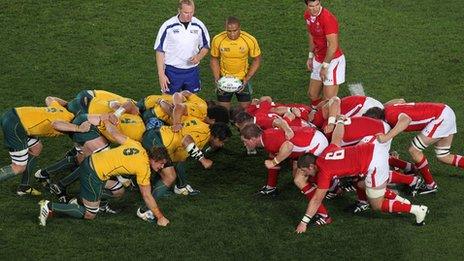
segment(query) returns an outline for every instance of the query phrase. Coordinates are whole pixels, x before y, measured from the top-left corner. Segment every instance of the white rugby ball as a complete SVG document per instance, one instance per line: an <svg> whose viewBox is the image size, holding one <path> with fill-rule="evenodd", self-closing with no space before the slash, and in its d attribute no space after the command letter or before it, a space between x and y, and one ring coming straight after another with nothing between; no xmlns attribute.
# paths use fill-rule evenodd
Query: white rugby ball
<svg viewBox="0 0 464 261"><path fill-rule="evenodd" d="M241 85L242 87L242 82L238 78L231 76L222 76L218 81L217 85L218 89L219 89L226 92L235 92L240 89Z"/></svg>

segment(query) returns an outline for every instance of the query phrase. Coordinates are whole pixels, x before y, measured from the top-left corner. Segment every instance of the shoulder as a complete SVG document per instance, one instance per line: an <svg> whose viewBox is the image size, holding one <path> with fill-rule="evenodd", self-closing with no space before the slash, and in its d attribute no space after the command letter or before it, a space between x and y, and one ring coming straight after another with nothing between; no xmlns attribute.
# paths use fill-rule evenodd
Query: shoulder
<svg viewBox="0 0 464 261"><path fill-rule="evenodd" d="M305 19L309 19L310 17L310 12L306 9L303 16Z"/></svg>
<svg viewBox="0 0 464 261"><path fill-rule="evenodd" d="M335 22L336 24L337 20L336 18L328 9L324 8L323 9L319 17L320 17L321 20L328 22Z"/></svg>
<svg viewBox="0 0 464 261"><path fill-rule="evenodd" d="M252 43L257 44L257 41L255 37L248 33L244 31L241 31L240 37L245 41L249 43Z"/></svg>
<svg viewBox="0 0 464 261"><path fill-rule="evenodd" d="M227 36L227 33L228 32L224 31L218 34L213 37L213 42L216 41L220 41L224 40Z"/></svg>
<svg viewBox="0 0 464 261"><path fill-rule="evenodd" d="M172 17L167 20L162 24L160 29L165 29L169 27L172 27L174 25L179 24L177 16L174 16Z"/></svg>
<svg viewBox="0 0 464 261"><path fill-rule="evenodd" d="M201 27L206 30L206 27L202 21L195 17L192 17L192 22L191 20L192 25L197 25Z"/></svg>

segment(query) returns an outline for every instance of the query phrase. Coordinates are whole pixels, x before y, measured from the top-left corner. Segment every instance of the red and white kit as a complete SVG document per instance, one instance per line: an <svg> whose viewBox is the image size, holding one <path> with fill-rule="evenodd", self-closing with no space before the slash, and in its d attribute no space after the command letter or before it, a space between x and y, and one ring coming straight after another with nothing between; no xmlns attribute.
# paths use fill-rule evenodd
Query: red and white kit
<svg viewBox="0 0 464 261"><path fill-rule="evenodd" d="M319 131L313 128L309 127L291 127L294 132L294 137L290 141L294 145L292 153L289 158L295 159L302 155L307 153L311 153L317 156L321 154L324 149L328 146L328 142L326 137ZM265 130L262 135L262 143L266 151L273 154L277 154L279 152L280 148L285 141L287 141L285 137L284 131L274 128Z"/></svg>
<svg viewBox="0 0 464 261"><path fill-rule="evenodd" d="M341 99L340 109L340 113L348 117L358 116L362 116L367 110L374 107L378 107L382 109L384 108L383 104L379 101L373 98L365 96L355 95L353 96L348 96Z"/></svg>
<svg viewBox="0 0 464 261"><path fill-rule="evenodd" d="M337 18L325 8L321 8L321 12L316 16L312 16L308 10L305 11L304 18L306 21L308 31L311 35L314 48L312 51L315 55L313 59L313 68L310 79L321 80L319 75L322 64L326 56L327 50L327 40L326 35L339 33ZM345 80L345 69L346 65L345 58L341 49L338 47L329 65L327 78L324 82L324 85L337 85L343 83Z"/></svg>
<svg viewBox="0 0 464 261"><path fill-rule="evenodd" d="M439 103L432 103L420 102L418 103L406 103L389 105L385 107L385 119L391 126L395 126L398 121L398 118L401 113L408 115L412 120L411 122L405 131L420 131L425 136L431 138L439 138L446 137L457 132L455 112L450 107L445 104Z"/></svg>

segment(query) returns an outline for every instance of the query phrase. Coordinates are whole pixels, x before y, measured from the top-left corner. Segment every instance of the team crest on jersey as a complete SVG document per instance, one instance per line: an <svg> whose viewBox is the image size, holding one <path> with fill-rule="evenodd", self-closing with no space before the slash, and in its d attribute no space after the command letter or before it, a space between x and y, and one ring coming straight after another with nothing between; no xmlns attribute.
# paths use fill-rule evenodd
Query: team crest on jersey
<svg viewBox="0 0 464 261"><path fill-rule="evenodd" d="M245 47L240 47L239 49L241 53L242 51L242 53L246 51L246 48Z"/></svg>
<svg viewBox="0 0 464 261"><path fill-rule="evenodd" d="M179 29L175 29L174 28L173 33L179 33L180 32Z"/></svg>
<svg viewBox="0 0 464 261"><path fill-rule="evenodd" d="M198 34L198 30L196 29L192 29L194 30L190 30L190 33L197 34Z"/></svg>
<svg viewBox="0 0 464 261"><path fill-rule="evenodd" d="M230 50L230 48L220 48L220 51L223 52L229 52Z"/></svg>

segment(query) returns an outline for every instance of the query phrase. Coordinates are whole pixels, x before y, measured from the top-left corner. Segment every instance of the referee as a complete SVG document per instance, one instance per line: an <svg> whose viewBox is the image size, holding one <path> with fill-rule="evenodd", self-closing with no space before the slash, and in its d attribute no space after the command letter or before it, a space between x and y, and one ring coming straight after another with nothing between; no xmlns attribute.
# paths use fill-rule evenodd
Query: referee
<svg viewBox="0 0 464 261"><path fill-rule="evenodd" d="M210 46L210 36L205 26L200 20L193 16L195 9L193 0L180 0L178 6L178 14L164 22L158 32L154 47L156 54L157 72L162 93L172 94L183 90L187 90L193 93L199 92L201 88L199 69L198 65L203 58L208 53Z"/></svg>

